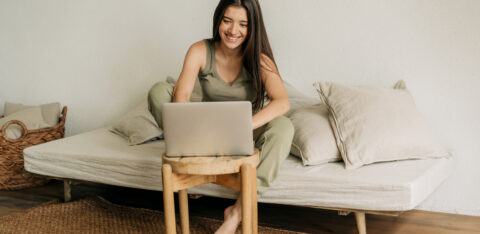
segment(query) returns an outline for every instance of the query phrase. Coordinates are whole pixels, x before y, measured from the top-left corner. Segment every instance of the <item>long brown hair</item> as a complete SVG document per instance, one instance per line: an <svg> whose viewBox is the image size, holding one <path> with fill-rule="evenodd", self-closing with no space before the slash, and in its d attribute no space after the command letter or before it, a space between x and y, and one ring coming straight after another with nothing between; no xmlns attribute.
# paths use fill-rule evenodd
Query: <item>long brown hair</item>
<svg viewBox="0 0 480 234"><path fill-rule="evenodd" d="M261 76L261 66L260 62L262 53L269 57L275 65L275 62L266 31L260 6L257 0L220 0L220 1L215 11L213 19L213 41L220 41L219 28L227 8L231 6L240 6L246 9L248 20L248 30L247 37L242 46L243 58L243 64L245 68L253 77L253 84L256 94L252 104L255 111L260 110L263 106L266 98L267 98Z"/></svg>

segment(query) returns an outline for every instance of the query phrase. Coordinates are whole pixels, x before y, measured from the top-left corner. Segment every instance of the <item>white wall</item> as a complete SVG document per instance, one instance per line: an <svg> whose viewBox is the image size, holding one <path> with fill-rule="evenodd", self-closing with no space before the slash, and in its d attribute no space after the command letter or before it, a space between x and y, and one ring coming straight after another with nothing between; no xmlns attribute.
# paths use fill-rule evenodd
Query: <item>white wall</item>
<svg viewBox="0 0 480 234"><path fill-rule="evenodd" d="M262 0L262 5L267 28L282 77L310 95L315 95L311 84L316 81L325 80L354 85L392 86L398 79L404 79L416 101L418 108L444 145L453 151L457 159L456 171L440 188L421 205L419 209L465 214L480 215L480 94L476 91L480 85L480 0L362 0L328 1L324 0ZM178 76L186 50L191 43L210 36L212 16L217 0L196 0L166 1L86 0L82 1L64 0L0 0L0 103L7 101L34 104L58 101L68 106L67 135L73 135L109 124L145 97L149 86L169 75ZM0 104L0 113L4 110Z"/></svg>

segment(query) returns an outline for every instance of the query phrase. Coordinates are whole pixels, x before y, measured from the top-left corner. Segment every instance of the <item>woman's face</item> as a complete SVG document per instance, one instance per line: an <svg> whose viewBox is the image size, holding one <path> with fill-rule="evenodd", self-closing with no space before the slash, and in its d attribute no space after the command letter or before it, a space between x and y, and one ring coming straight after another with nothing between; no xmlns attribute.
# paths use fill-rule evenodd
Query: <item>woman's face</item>
<svg viewBox="0 0 480 234"><path fill-rule="evenodd" d="M245 40L247 36L248 30L248 22L247 13L244 7L237 6L231 6L226 9L223 18L219 27L219 34L222 42L226 47L231 49L235 49L242 45Z"/></svg>

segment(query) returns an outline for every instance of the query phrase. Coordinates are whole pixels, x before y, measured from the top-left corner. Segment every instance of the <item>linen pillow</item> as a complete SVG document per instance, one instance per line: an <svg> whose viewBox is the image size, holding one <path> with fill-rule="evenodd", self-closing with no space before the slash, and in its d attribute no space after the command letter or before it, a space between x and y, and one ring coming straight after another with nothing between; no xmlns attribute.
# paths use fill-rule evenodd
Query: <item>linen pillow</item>
<svg viewBox="0 0 480 234"><path fill-rule="evenodd" d="M410 159L416 159L446 157L451 155L435 139L424 120L417 111L412 97L406 89L403 81L399 81L395 86L395 89L376 87L349 86L328 82L319 82L314 84L321 98L329 109L329 119L336 139L337 145L347 169L352 169L376 162Z"/></svg>
<svg viewBox="0 0 480 234"><path fill-rule="evenodd" d="M53 126L44 121L41 108L39 107L33 107L14 112L13 114L6 115L2 118L0 118L0 129L3 128L4 124L11 120L18 120L24 123L28 130L34 130ZM13 124L6 128L6 133L7 137L11 139L17 139L22 136L23 132L23 128L17 124Z"/></svg>
<svg viewBox="0 0 480 234"><path fill-rule="evenodd" d="M292 154L301 158L304 166L311 165L317 165L331 162L340 161L341 157L336 144L335 138L328 119L329 114L326 105L321 103L310 106L301 108L300 108L293 112L289 118L290 118L293 124L295 131L291 149Z"/></svg>
<svg viewBox="0 0 480 234"><path fill-rule="evenodd" d="M130 111L114 124L110 130L112 132L126 138L130 145L134 145L141 144L154 139L163 137L163 130L159 127L154 118L148 109L148 104L147 100L143 101L132 110ZM198 79L195 84L193 92L190 99L191 102L201 102L203 97L201 88ZM166 82L174 85L176 81L171 77L167 77Z"/></svg>
<svg viewBox="0 0 480 234"><path fill-rule="evenodd" d="M52 103L41 105L40 106L42 113L43 118L50 126L51 127L56 125L59 123L60 111L60 103L56 102ZM30 106L19 104L6 102L4 108L5 116L9 115L14 113L25 109L34 107L35 106Z"/></svg>
<svg viewBox="0 0 480 234"><path fill-rule="evenodd" d="M317 99L304 94L296 89L296 88L289 83L285 81L283 81L289 100L290 104L290 110L284 115L288 117L294 112L294 111L300 108L313 105L321 102Z"/></svg>
<svg viewBox="0 0 480 234"><path fill-rule="evenodd" d="M140 144L153 139L157 137L162 137L163 133L162 129L159 128L154 118L148 109L148 102L144 100L132 110L128 112L120 119L113 125L110 131L121 136L125 137L130 145L135 145Z"/></svg>

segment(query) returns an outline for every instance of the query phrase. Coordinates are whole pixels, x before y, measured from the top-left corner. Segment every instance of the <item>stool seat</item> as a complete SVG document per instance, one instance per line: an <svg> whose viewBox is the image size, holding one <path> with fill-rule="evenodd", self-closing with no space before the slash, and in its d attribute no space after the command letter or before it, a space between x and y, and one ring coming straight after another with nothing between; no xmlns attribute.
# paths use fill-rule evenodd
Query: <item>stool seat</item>
<svg viewBox="0 0 480 234"><path fill-rule="evenodd" d="M239 191L241 191L242 207L242 233L252 234L258 234L258 216L256 178L256 168L259 162L259 150L255 149L253 155L247 156L221 156L189 157L167 157L165 153L162 156L162 173L165 225L167 234L176 234L175 214L174 199L173 192L178 191L181 226L182 234L189 234L188 196L187 189L193 187L209 183L213 183Z"/></svg>
<svg viewBox="0 0 480 234"><path fill-rule="evenodd" d="M184 157L168 157L164 152L162 159L163 164L169 164L172 168L172 172L180 174L199 175L215 175L224 174L239 173L241 166L245 164L249 164L255 167L259 162L259 152L256 148L253 155L245 156L206 156Z"/></svg>

